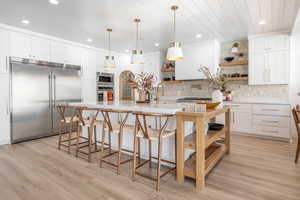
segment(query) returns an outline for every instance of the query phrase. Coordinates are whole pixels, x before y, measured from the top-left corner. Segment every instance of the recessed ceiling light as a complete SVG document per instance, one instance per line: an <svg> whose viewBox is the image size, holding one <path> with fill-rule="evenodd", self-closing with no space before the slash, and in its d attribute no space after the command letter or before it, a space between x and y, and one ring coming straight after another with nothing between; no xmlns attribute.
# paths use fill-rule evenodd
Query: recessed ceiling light
<svg viewBox="0 0 300 200"><path fill-rule="evenodd" d="M261 25L265 25L266 23L266 21L265 20L261 20L261 22L260 20L258 24Z"/></svg>
<svg viewBox="0 0 300 200"><path fill-rule="evenodd" d="M155 43L156 48L157 47L161 45L159 43Z"/></svg>
<svg viewBox="0 0 300 200"><path fill-rule="evenodd" d="M57 0L49 0L49 3L56 5L60 4L59 3L59 1Z"/></svg>
<svg viewBox="0 0 300 200"><path fill-rule="evenodd" d="M24 18L21 22L24 24L30 24L30 21L25 19Z"/></svg>
<svg viewBox="0 0 300 200"><path fill-rule="evenodd" d="M124 51L127 53L129 53L129 50L127 49Z"/></svg>
<svg viewBox="0 0 300 200"><path fill-rule="evenodd" d="M93 40L90 38L87 39L88 42L92 42Z"/></svg>
<svg viewBox="0 0 300 200"><path fill-rule="evenodd" d="M202 36L202 34L198 34L197 33L196 38L201 38Z"/></svg>

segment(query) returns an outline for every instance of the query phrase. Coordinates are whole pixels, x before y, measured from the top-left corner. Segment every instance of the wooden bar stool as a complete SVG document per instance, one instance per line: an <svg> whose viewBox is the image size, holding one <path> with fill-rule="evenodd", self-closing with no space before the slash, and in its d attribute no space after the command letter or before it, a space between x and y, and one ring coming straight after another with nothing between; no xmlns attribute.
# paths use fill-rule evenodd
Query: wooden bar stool
<svg viewBox="0 0 300 200"><path fill-rule="evenodd" d="M118 110L104 109L105 110L101 110L102 115L104 119L104 126L102 134L102 143L101 150L102 152L100 160L100 166L101 168L103 162L117 168L117 172L118 176L120 173L120 169L121 165L126 163L132 160L132 158L125 160L121 161L122 150L124 151L124 149L122 149L123 142L123 131L132 129L133 131L134 126L132 125L128 125L126 124L128 117L131 112L129 111L122 110ZM118 135L118 145L117 150L112 152L111 147L111 134L114 133ZM109 150L108 154L104 155L104 144L106 133L108 133L109 141ZM107 158L117 154L117 163L115 163L105 160ZM115 122L111 120L112 116L111 115L113 114L117 114L118 118Z"/></svg>
<svg viewBox="0 0 300 200"><path fill-rule="evenodd" d="M77 145L71 142L77 138L75 137L72 138L73 128L77 128L79 120L77 113L76 107L67 105L57 105L56 108L60 117L59 130L58 149L60 150L62 146L68 148L68 152L70 155L71 146ZM67 117L66 114L67 110L69 111L68 114L71 110L72 115ZM63 140L63 137L66 133L68 138ZM66 127L69 126L69 129Z"/></svg>
<svg viewBox="0 0 300 200"><path fill-rule="evenodd" d="M88 162L91 162L91 156L92 154L100 151L97 144L97 140L96 127L99 126L103 125L103 121L99 120L97 120L97 115L98 117L99 110L86 108L82 108L78 109L78 116L79 120L77 132L76 154L76 158L77 157L79 152L88 156ZM88 138L80 136L82 135L83 128L86 128L88 133L87 137ZM83 112L89 112L89 116L86 118L83 117ZM88 147L88 152L86 152L82 149L86 147ZM84 142L80 142L81 137L82 138L86 140ZM86 144L84 145L79 145L81 144ZM93 147L94 145L94 151L93 149L92 151Z"/></svg>
<svg viewBox="0 0 300 200"><path fill-rule="evenodd" d="M170 117L175 117L171 114L155 114L139 112L134 112L135 118L135 126L134 143L133 166L133 173L132 175L134 180L136 174L149 179L156 181L156 190L159 191L160 189L160 182L161 178L176 168L176 167L169 169L161 175L161 162L165 162L170 163L175 165L175 162L168 161L161 158L162 154L163 139L176 134L176 130L167 130L168 121ZM141 163L137 166L136 162L137 144L138 138L143 138L148 140L148 147L149 159ZM156 177L149 176L141 173L136 170L149 162L150 169L152 166L152 158L157 159L157 172ZM152 157L151 142L155 140L158 142L158 158ZM156 123L156 127L152 128L150 124L148 124L148 117L155 117ZM159 123L156 121L159 120Z"/></svg>
<svg viewBox="0 0 300 200"><path fill-rule="evenodd" d="M299 129L300 121L300 105L296 105L292 110L293 115L295 123L298 136L297 148L296 150L295 163L298 163L298 159L300 150L300 127Z"/></svg>

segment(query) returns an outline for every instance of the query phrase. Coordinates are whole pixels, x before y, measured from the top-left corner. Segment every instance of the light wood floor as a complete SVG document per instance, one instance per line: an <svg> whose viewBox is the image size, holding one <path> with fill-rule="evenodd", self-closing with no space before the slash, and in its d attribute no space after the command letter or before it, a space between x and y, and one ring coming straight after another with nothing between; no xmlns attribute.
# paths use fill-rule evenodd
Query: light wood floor
<svg viewBox="0 0 300 200"><path fill-rule="evenodd" d="M195 190L193 180L188 180L181 185L175 181L174 174L164 177L160 193L155 192L155 183L139 176L135 182L131 181L131 162L124 166L120 176L116 175L115 170L106 165L100 170L95 156L93 164L89 164L85 160L69 155L65 152L57 150L56 146L57 136L14 145L0 146L0 200L76 200L105 199L109 200L120 199L125 200L137 199L141 200L146 199L186 199L240 200L246 199L265 200L300 200L300 164L294 165L294 158L295 146L287 143L234 135L232 139L232 153L225 157L207 178L206 187L203 191Z"/></svg>

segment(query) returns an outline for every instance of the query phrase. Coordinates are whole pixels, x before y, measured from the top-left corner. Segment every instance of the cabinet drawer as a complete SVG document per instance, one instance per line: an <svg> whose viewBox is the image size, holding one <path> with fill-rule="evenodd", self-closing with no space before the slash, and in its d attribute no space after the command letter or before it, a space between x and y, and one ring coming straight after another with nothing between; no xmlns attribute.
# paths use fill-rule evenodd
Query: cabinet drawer
<svg viewBox="0 0 300 200"><path fill-rule="evenodd" d="M256 134L266 136L278 137L283 138L290 138L290 129L288 128L275 127L269 126L265 126L255 125L253 128L253 133Z"/></svg>
<svg viewBox="0 0 300 200"><path fill-rule="evenodd" d="M230 107L232 111L242 111L251 112L251 104L225 104Z"/></svg>
<svg viewBox="0 0 300 200"><path fill-rule="evenodd" d="M278 127L289 128L290 126L290 118L288 117L269 116L259 115L253 115L253 123L255 127L255 125L266 126Z"/></svg>
<svg viewBox="0 0 300 200"><path fill-rule="evenodd" d="M290 116L290 106L286 105L253 105L253 114L267 115L284 116Z"/></svg>

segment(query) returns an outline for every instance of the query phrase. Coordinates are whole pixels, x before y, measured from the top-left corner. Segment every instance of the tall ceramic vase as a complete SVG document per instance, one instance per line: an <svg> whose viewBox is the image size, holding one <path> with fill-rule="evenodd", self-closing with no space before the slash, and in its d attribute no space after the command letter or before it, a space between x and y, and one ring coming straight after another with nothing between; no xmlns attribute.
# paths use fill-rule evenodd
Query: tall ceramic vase
<svg viewBox="0 0 300 200"><path fill-rule="evenodd" d="M146 91L144 90L139 90L139 100L137 101L146 101Z"/></svg>
<svg viewBox="0 0 300 200"><path fill-rule="evenodd" d="M219 104L219 107L223 107L223 93L219 90L214 90L212 93L212 101L218 102L222 102Z"/></svg>

